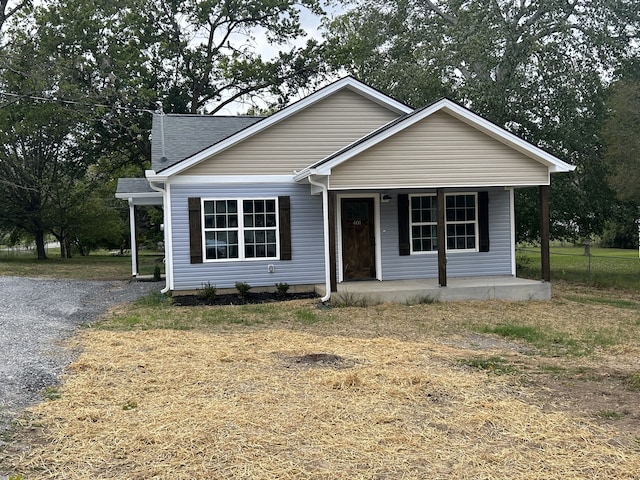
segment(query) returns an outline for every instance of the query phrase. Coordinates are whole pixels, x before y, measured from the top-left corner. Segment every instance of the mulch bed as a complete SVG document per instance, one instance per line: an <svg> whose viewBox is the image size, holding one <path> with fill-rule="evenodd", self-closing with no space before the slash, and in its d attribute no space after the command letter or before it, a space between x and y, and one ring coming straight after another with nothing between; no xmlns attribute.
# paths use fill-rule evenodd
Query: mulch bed
<svg viewBox="0 0 640 480"><path fill-rule="evenodd" d="M261 304L285 301L319 298L319 295L313 292L293 293L288 293L283 296L273 292L251 292L242 299L237 293L225 294L217 294L214 299L204 297L199 295L182 295L173 297L173 304L179 306L199 306L232 305Z"/></svg>

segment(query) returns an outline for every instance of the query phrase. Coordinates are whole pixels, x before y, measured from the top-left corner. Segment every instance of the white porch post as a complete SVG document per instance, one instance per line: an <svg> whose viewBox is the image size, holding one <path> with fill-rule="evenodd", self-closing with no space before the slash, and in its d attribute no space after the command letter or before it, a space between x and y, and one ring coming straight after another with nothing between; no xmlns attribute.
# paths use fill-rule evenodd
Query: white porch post
<svg viewBox="0 0 640 480"><path fill-rule="evenodd" d="M132 267L132 276L137 278L138 272L137 253L136 232L135 211L135 207L133 199L131 196L128 200L129 205L130 225L130 236Z"/></svg>

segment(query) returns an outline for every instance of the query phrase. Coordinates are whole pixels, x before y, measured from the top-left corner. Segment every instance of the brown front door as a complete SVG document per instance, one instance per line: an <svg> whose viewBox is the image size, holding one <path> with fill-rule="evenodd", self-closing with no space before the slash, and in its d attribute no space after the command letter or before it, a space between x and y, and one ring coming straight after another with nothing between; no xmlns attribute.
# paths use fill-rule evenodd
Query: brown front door
<svg viewBox="0 0 640 480"><path fill-rule="evenodd" d="M343 280L361 280L372 279L376 277L375 264L375 241L374 218L374 198L342 198L341 204L342 250Z"/></svg>

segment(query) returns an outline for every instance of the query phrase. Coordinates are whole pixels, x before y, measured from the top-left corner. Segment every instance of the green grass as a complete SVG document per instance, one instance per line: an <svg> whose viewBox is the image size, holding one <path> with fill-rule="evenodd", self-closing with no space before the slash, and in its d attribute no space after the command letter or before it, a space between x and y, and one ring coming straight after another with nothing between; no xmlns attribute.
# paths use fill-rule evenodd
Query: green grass
<svg viewBox="0 0 640 480"><path fill-rule="evenodd" d="M114 280L131 278L131 256L116 256L104 251L99 251L84 257L77 255L69 259L63 259L59 257L59 250L49 249L47 260L38 260L33 253L29 253L10 251L0 251L0 275L75 279L82 280ZM159 264L163 273L165 268L161 262L162 254L158 252L140 252L139 259L139 275L153 275L155 267Z"/></svg>
<svg viewBox="0 0 640 480"><path fill-rule="evenodd" d="M573 283L603 288L622 288L628 290L640 290L640 260L637 250L591 247L591 257L584 256L584 248L580 247L558 246L552 246L550 250L551 258L551 280L563 280ZM539 248L531 247L518 248L518 258L520 266L518 276L535 279L540 278L540 255Z"/></svg>
<svg viewBox="0 0 640 480"><path fill-rule="evenodd" d="M460 364L470 367L486 371L487 373L491 373L499 375L516 373L518 368L506 362L506 360L501 357L494 356L489 358L477 357L469 359L460 360Z"/></svg>

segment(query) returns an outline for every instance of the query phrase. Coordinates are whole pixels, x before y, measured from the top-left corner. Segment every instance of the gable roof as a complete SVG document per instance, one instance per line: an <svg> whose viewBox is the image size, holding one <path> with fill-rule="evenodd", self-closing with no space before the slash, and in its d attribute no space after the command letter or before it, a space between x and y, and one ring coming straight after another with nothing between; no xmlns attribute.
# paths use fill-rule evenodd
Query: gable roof
<svg viewBox="0 0 640 480"><path fill-rule="evenodd" d="M173 163L167 163L167 167L154 168L152 172L147 172L147 177L167 177L177 174L202 161L256 134L335 93L340 90L347 88L399 114L405 114L413 111L410 107L387 96L375 89L366 85L352 77L345 77L321 89L264 119L248 126L232 135L220 139L217 143L194 153L189 157ZM165 146L167 144L165 136Z"/></svg>
<svg viewBox="0 0 640 480"><path fill-rule="evenodd" d="M332 169L353 157L439 111L445 112L488 135L506 145L543 164L549 168L549 172L566 172L573 171L576 167L561 160L538 147L524 140L449 99L445 98L430 105L407 114L380 128L368 135L297 173L294 179L299 182L312 175L330 175Z"/></svg>
<svg viewBox="0 0 640 480"><path fill-rule="evenodd" d="M264 119L262 116L225 116L182 114L154 114L152 126L152 142L151 161L153 170L158 171L169 167Z"/></svg>

